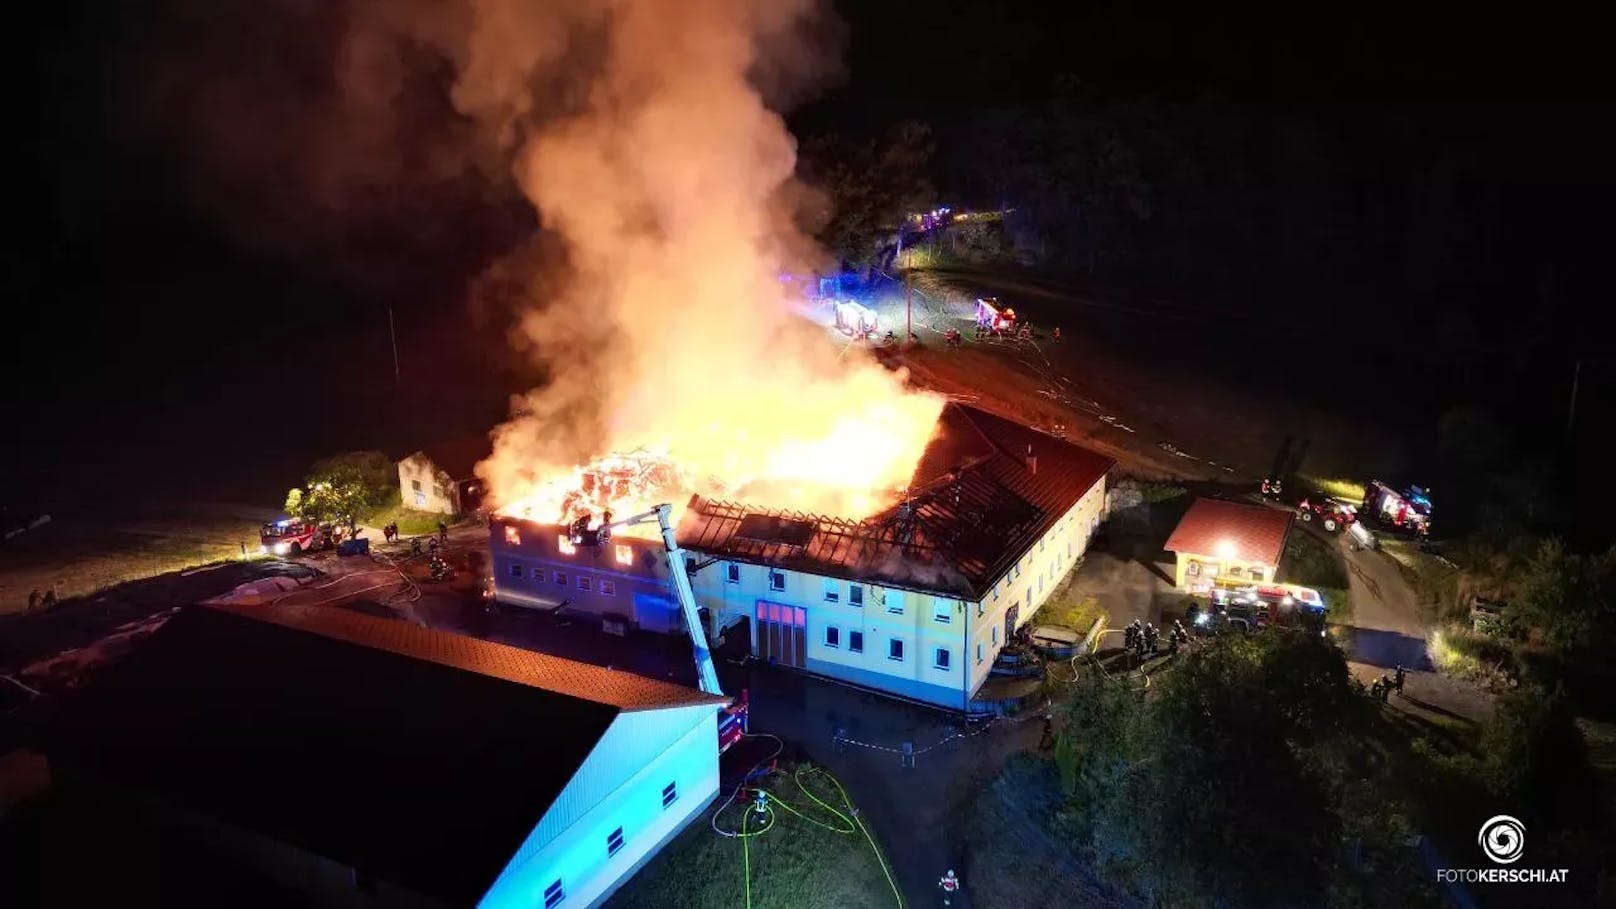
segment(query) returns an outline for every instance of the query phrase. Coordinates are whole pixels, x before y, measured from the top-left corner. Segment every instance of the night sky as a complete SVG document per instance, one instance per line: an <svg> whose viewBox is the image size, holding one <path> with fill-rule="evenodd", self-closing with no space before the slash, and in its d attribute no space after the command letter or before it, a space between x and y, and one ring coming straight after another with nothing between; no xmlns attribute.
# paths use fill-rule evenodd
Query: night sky
<svg viewBox="0 0 1616 909"><path fill-rule="evenodd" d="M223 23L180 14L196 4L92 2L51 9L16 85L29 86L25 157L7 247L6 489L10 501L86 493L177 490L222 500L267 496L312 457L349 446L399 449L417 439L485 429L504 411L504 395L537 377L504 350L500 315L467 307L465 285L533 225L524 207L452 186L336 235L267 220L253 230L221 219L167 141L154 141L129 114L130 62L157 48L187 47L204 59ZM1422 180L1432 161L1454 162L1455 186L1495 209L1485 222L1501 226L1443 263L1444 305L1353 308L1333 298L1299 318L1339 336L1388 335L1420 344L1457 310L1475 327L1477 359L1501 359L1527 322L1545 327L1526 374L1487 391L1492 406L1538 431L1562 421L1570 363L1584 357L1584 394L1608 407L1616 357L1608 330L1611 185L1610 87L1598 28L1541 4L1492 20L1477 6L1419 12L1395 4L1243 10L1202 3L1184 11L1134 3L1071 4L1059 14L1001 3L870 1L840 4L846 21L846 78L791 116L797 134L877 134L902 118L927 121L936 136L935 182L950 201L973 203L974 118L998 108L1041 105L1075 83L1099 101L1171 107L1213 99L1271 119L1302 117L1356 167L1350 198L1371 199ZM391 306L406 366L430 355L433 363L394 385L386 323ZM316 36L263 34L267 55ZM1419 400L1419 423L1449 401ZM1354 236L1351 248L1373 248L1383 237ZM1403 265L1397 284L1420 283ZM1214 289L1179 286L1181 298Z"/></svg>

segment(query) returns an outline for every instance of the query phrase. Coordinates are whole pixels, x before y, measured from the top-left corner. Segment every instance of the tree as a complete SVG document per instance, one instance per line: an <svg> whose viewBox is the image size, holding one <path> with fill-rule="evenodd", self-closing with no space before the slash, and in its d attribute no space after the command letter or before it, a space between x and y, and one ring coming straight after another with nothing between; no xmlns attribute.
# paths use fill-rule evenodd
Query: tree
<svg viewBox="0 0 1616 909"><path fill-rule="evenodd" d="M287 513L304 520L343 523L353 532L359 522L390 503L398 494L396 467L386 455L373 451L359 451L341 454L319 461L311 467L303 486L289 491L286 503Z"/></svg>
<svg viewBox="0 0 1616 909"><path fill-rule="evenodd" d="M892 128L879 142L853 140L837 135L818 136L805 144L799 161L804 179L823 193L829 210L821 213L824 222L818 239L845 260L864 265L877 259L883 247L894 240L908 213L933 207L936 196L927 172L932 151L931 131L925 124L906 120Z"/></svg>
<svg viewBox="0 0 1616 909"><path fill-rule="evenodd" d="M1368 884L1347 868L1345 842L1349 837L1373 848L1388 847L1407 829L1373 784L1381 770L1361 741L1374 707L1349 682L1343 655L1330 642L1299 631L1271 629L1252 636L1220 638L1187 655L1148 690L1130 689L1099 675L1084 680L1065 727L1070 732L1056 747L1068 802L1060 819L1083 851L1113 880L1162 905L1317 905L1327 893L1361 893Z"/></svg>

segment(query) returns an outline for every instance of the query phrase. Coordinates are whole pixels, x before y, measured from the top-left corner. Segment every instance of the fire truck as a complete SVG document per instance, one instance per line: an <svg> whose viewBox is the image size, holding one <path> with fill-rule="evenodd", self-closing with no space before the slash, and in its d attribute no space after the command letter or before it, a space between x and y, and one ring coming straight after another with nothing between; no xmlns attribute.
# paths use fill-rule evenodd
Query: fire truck
<svg viewBox="0 0 1616 909"><path fill-rule="evenodd" d="M261 552L294 557L304 552L328 549L334 545L335 532L332 525L293 519L283 519L272 523L264 524L260 532Z"/></svg>
<svg viewBox="0 0 1616 909"><path fill-rule="evenodd" d="M977 299L976 322L979 333L998 335L1013 334L1017 324L1017 316L1013 309L1006 307L1001 308L997 298L988 297Z"/></svg>
<svg viewBox="0 0 1616 909"><path fill-rule="evenodd" d="M834 305L835 325L838 330L855 337L864 337L876 332L878 328L878 319L874 311L854 301L839 301Z"/></svg>
<svg viewBox="0 0 1616 909"><path fill-rule="evenodd" d="M1189 618L1193 626L1201 631L1230 630L1249 632L1271 625L1316 630L1321 636L1325 634L1326 603L1316 590L1298 585L1282 584L1240 585L1221 581L1212 590L1210 604L1192 608Z"/></svg>
<svg viewBox="0 0 1616 909"><path fill-rule="evenodd" d="M1378 480L1371 480L1365 487L1361 513L1370 515L1391 526L1411 531L1422 536L1429 532L1432 508L1429 490L1418 486L1411 486L1406 490L1400 491Z"/></svg>

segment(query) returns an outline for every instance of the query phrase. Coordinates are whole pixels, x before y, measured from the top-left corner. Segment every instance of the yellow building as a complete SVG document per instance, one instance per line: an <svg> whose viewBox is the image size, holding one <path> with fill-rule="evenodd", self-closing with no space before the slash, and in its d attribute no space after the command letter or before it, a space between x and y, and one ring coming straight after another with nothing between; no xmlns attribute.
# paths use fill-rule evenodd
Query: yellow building
<svg viewBox="0 0 1616 909"><path fill-rule="evenodd" d="M1184 515L1164 546L1176 556L1175 586L1193 593L1208 593L1217 581L1258 583L1273 581L1293 520L1291 512L1265 506L1221 500L1198 498Z"/></svg>

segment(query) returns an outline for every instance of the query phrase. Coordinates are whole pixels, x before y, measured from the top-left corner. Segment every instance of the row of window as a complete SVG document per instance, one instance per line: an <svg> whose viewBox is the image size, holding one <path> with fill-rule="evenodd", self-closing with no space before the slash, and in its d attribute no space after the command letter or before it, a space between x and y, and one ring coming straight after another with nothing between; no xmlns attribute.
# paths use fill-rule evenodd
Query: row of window
<svg viewBox="0 0 1616 909"><path fill-rule="evenodd" d="M827 625L824 630L824 644L827 648L840 649L842 640L841 628L833 625ZM847 650L852 653L864 653L864 632L857 630L849 630L847 637ZM888 660L902 662L905 658L905 641L899 638L889 638ZM951 664L951 651L945 647L936 647L934 651L934 668L945 670L949 669Z"/></svg>
<svg viewBox="0 0 1616 909"><path fill-rule="evenodd" d="M577 590L590 591L598 588L599 593L608 596L615 596L615 580L603 578L598 580L598 586L592 577L581 573L575 576ZM521 579L525 576L535 583L543 583L545 579L545 570L537 567L529 569L519 562L512 562L509 566L509 576L515 579ZM568 573L561 571L550 571L550 577L554 584L564 587L568 586L569 580Z"/></svg>
<svg viewBox="0 0 1616 909"><path fill-rule="evenodd" d="M564 901L566 895L563 880L558 877L544 891L544 909L553 909ZM608 858L614 857L625 845L625 834L622 827L616 827L606 836L606 850ZM662 806L665 810L678 800L677 782L670 782L663 788L661 796Z"/></svg>

